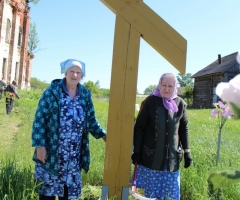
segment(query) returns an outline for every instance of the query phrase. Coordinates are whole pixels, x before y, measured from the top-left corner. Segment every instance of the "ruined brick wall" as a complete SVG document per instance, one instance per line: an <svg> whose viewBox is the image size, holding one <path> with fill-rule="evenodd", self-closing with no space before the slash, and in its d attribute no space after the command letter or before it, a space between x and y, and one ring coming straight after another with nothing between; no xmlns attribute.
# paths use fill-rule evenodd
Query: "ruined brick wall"
<svg viewBox="0 0 240 200"><path fill-rule="evenodd" d="M2 10L0 26L1 29L0 46L3 50L0 49L0 69L2 73L0 73L0 78L4 77L9 84L12 80L16 80L20 89L22 89L30 86L31 68L31 62L29 62L29 59L35 57L33 56L29 57L28 52L28 40L30 25L30 19L29 15L30 13L30 9L27 4L25 0L0 0L0 10ZM11 35L9 42L6 42L7 20L10 20L11 24L11 31L10 35Z"/></svg>

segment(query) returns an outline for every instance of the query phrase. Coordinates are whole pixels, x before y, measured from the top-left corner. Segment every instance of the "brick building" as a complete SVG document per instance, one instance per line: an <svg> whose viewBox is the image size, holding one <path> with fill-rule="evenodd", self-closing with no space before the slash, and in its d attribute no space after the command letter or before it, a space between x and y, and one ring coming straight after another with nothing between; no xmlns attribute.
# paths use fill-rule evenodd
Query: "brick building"
<svg viewBox="0 0 240 200"><path fill-rule="evenodd" d="M22 89L30 87L31 71L32 68L31 61L34 57L34 55L28 52L28 39L30 27L30 8L28 5L27 0L0 0L0 79L4 78L8 84L15 80L16 80L20 89Z"/></svg>

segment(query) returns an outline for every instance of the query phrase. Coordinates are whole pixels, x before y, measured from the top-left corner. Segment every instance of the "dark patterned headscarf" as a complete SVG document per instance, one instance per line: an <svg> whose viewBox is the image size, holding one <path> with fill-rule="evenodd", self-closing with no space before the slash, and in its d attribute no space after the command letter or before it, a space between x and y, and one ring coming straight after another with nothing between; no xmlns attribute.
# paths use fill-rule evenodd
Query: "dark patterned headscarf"
<svg viewBox="0 0 240 200"><path fill-rule="evenodd" d="M164 73L160 78L159 82L155 90L152 94L152 95L157 96L162 98L163 104L166 109L171 112L178 112L178 108L174 100L177 96L177 80L174 74L170 73ZM170 77L174 79L175 83L175 87L173 92L170 98L164 98L160 91L161 85L163 78L165 78L166 77Z"/></svg>

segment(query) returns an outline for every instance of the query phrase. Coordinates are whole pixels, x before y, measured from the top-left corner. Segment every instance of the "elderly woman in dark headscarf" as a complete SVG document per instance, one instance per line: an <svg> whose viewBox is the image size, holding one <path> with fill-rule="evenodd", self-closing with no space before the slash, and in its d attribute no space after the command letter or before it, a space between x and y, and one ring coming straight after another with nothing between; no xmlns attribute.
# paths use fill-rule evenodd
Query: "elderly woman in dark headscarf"
<svg viewBox="0 0 240 200"><path fill-rule="evenodd" d="M192 162L192 159L190 155L190 150L188 128L188 122L186 110L186 104L183 99L177 96L177 81L175 76L171 73L166 73L161 76L158 86L155 91L142 102L140 110L135 123L134 132L134 152L131 158L132 158L133 164L138 164L136 175L137 179L137 188L143 188L145 196L149 198L156 198L164 200L170 198L168 199L180 200L180 178L179 167L182 156L182 149L184 149L184 158L185 162L184 167L186 168L190 166Z"/></svg>
<svg viewBox="0 0 240 200"><path fill-rule="evenodd" d="M54 200L56 195L61 200L67 200L81 197L81 168L88 172L90 160L89 149L89 132L97 139L102 138L106 141L106 132L99 124L95 116L94 108L89 90L79 83L81 78L85 76L85 63L74 59L68 59L60 64L61 68L61 72L66 76L62 79L53 80L48 88L44 92L41 97L37 108L32 130L32 145L35 149L33 159L36 163L34 175L35 179L41 183L39 190L40 200Z"/></svg>

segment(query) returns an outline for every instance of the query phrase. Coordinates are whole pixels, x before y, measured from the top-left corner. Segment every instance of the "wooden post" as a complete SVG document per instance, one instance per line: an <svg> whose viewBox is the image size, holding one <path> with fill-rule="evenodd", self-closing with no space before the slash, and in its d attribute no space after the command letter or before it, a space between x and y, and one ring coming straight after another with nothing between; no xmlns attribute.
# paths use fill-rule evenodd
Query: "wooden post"
<svg viewBox="0 0 240 200"><path fill-rule="evenodd" d="M116 24L114 41L113 60L112 64L111 85L109 104L108 125L107 129L108 133L106 147L104 174L104 179L103 184L109 186L109 197L116 196L118 200L121 197L122 187L129 187L130 167L130 158L132 150L132 136L134 120L134 111L135 107L137 78L140 37L140 33L132 26L120 16L116 16Z"/></svg>
<svg viewBox="0 0 240 200"><path fill-rule="evenodd" d="M140 38L141 37L182 73L185 73L186 63L186 47L187 43L185 39L179 34L161 18L155 13L141 0L100 0L116 14L116 20L113 55L111 81L107 133L108 131L105 156L104 174L103 185L109 188L104 187L104 191L108 191L108 198L114 197L116 200L121 199L121 195L123 187L129 187L131 159L133 134L134 114L137 86L138 65Z"/></svg>

